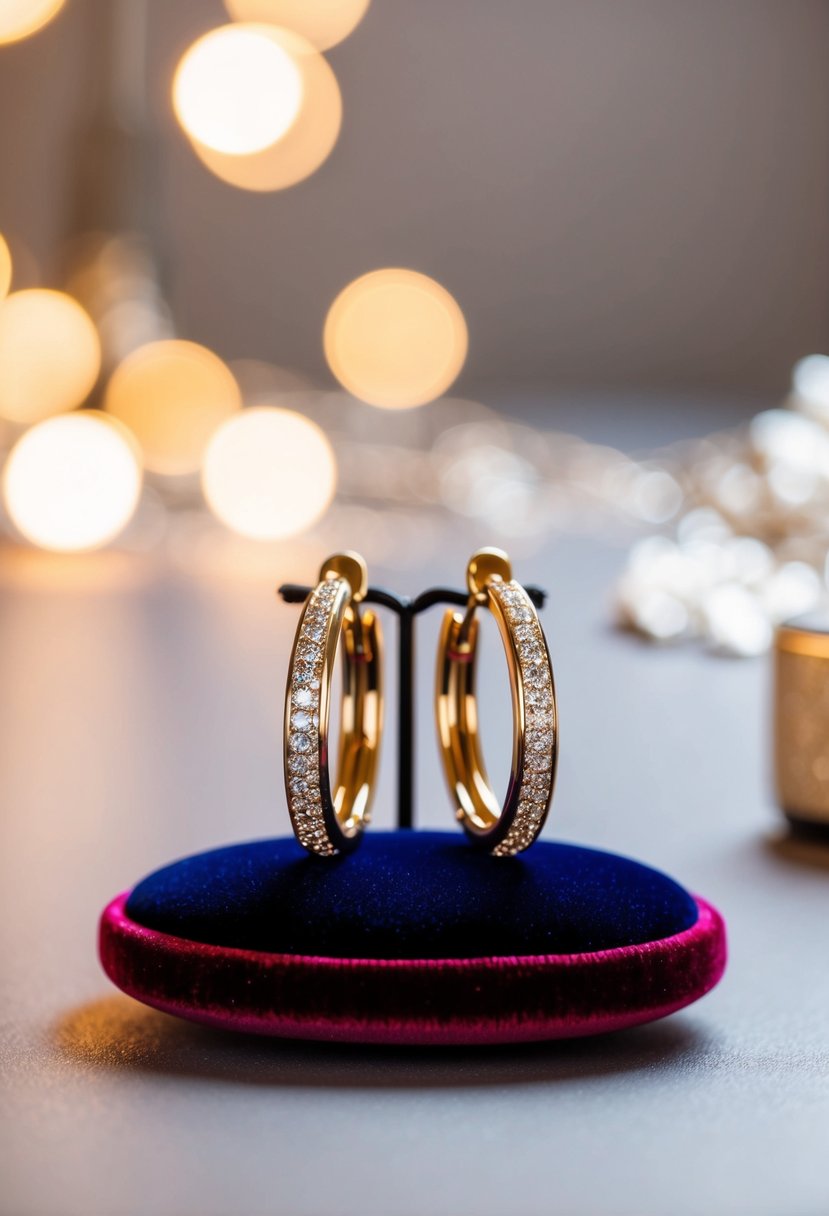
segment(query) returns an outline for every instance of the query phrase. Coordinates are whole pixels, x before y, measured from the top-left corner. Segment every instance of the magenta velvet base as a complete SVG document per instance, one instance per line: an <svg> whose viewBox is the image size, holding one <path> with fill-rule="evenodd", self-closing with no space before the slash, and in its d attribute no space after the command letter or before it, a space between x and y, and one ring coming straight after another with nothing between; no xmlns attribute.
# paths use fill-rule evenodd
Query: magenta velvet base
<svg viewBox="0 0 829 1216"><path fill-rule="evenodd" d="M507 1043L576 1037L617 1030L661 1018L699 999L718 982L726 963L724 922L714 908L697 898L698 918L688 929L660 940L588 953L449 959L353 959L270 953L190 941L138 925L124 911L128 896L120 895L103 911L100 929L100 955L106 973L120 989L144 1003L174 1015L226 1029L291 1038L401 1045L430 1044L461 1045Z"/></svg>

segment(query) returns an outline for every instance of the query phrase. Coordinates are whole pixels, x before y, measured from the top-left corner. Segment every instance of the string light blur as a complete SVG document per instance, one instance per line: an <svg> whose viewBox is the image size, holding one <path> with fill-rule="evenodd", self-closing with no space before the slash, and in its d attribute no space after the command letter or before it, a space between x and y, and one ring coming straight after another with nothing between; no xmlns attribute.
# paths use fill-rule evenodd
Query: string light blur
<svg viewBox="0 0 829 1216"><path fill-rule="evenodd" d="M324 432L314 423L294 411L266 406L248 408L221 426L211 440L202 469L202 486L207 503L219 519L236 533L259 540L275 540L295 535L306 530L323 516L336 490L337 472L334 452Z"/></svg>
<svg viewBox="0 0 829 1216"><path fill-rule="evenodd" d="M0 233L0 303L7 295L11 285L13 268L11 254L7 243Z"/></svg>
<svg viewBox="0 0 829 1216"><path fill-rule="evenodd" d="M297 32L306 38L319 50L325 50L337 44L350 34L364 16L369 6L369 0L225 0L225 6L230 16L238 21L271 23Z"/></svg>
<svg viewBox="0 0 829 1216"><path fill-rule="evenodd" d="M51 21L64 6L65 0L0 0L0 45L15 42L28 37L41 29Z"/></svg>
<svg viewBox="0 0 829 1216"><path fill-rule="evenodd" d="M224 362L210 350L193 342L170 339L147 344L131 353L115 370L107 386L104 403L106 411L126 425L135 436L142 450L146 467L153 472L170 475L193 473L199 469L207 444L217 427L241 408L241 394L235 378Z"/></svg>
<svg viewBox="0 0 829 1216"><path fill-rule="evenodd" d="M260 152L282 138L296 119L302 100L302 77L294 59L266 26L244 24L224 26L213 30L197 40L184 54L175 73L173 88L173 105L180 123L190 137L216 152L237 156Z"/></svg>
<svg viewBox="0 0 829 1216"><path fill-rule="evenodd" d="M386 408L406 408L426 403L444 394L464 366L468 343L467 327L461 309L448 291L430 277L408 269L389 268L371 272L350 283L337 297L329 310L324 329L324 351L334 377L353 395L369 403Z"/></svg>
<svg viewBox="0 0 829 1216"><path fill-rule="evenodd" d="M302 98L298 113L290 127L277 142L259 152L248 155L230 155L220 152L191 136L193 150L208 170L228 184L253 192L271 192L291 187L317 171L330 154L336 143L342 123L342 98L337 80L328 62L306 39L291 31L272 27L268 34L293 61L301 77Z"/></svg>
<svg viewBox="0 0 829 1216"><path fill-rule="evenodd" d="M100 369L101 353L98 335L92 320L76 301L64 293L42 289L32 289L12 293L0 305L0 417L19 423L32 423L83 404L96 382Z"/></svg>
<svg viewBox="0 0 829 1216"><path fill-rule="evenodd" d="M99 412L89 410L47 419L24 433L11 451L3 474L3 495L10 518L23 536L38 547L66 552L98 548L116 537L131 519L140 497L141 471L136 448L125 429Z"/></svg>

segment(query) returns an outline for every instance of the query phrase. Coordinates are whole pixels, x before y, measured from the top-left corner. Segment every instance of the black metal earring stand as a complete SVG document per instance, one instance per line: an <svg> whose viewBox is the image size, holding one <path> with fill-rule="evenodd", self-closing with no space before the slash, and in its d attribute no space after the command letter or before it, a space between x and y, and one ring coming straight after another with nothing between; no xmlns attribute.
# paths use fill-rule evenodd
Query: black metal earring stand
<svg viewBox="0 0 829 1216"><path fill-rule="evenodd" d="M469 593L441 587L428 589L413 599L398 596L381 588L369 587L363 601L392 610L398 617L398 806L397 825L399 830L413 827L414 790L414 745L415 723L414 713L415 619L419 614L438 604L465 607L469 599ZM285 584L278 589L283 600L290 604L303 603L313 589L303 585ZM535 586L526 586L525 590L536 608L544 608L547 592Z"/></svg>

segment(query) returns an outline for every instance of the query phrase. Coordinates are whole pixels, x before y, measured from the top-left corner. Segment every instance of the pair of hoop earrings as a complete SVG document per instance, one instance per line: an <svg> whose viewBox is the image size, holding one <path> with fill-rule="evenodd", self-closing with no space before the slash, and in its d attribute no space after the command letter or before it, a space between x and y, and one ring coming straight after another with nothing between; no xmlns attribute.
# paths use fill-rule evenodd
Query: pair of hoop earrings
<svg viewBox="0 0 829 1216"><path fill-rule="evenodd" d="M438 650L436 704L437 727L444 770L455 805L455 814L471 841L498 856L510 856L531 846L543 827L552 797L557 757L558 725L553 675L546 640L533 603L524 588L513 579L508 555L493 548L474 553L467 567L468 602L464 613L449 609L444 616ZM319 580L303 606L291 658L285 706L284 755L287 800L293 828L301 844L316 855L332 856L353 848L369 821L382 733L382 636L377 614L362 604L367 590L367 567L359 554L345 553L330 557L320 568ZM503 806L491 788L482 756L476 694L479 608L489 609L498 624L508 663L513 713L511 774ZM336 653L342 648L343 681L336 783L332 785L329 732L332 682Z"/></svg>

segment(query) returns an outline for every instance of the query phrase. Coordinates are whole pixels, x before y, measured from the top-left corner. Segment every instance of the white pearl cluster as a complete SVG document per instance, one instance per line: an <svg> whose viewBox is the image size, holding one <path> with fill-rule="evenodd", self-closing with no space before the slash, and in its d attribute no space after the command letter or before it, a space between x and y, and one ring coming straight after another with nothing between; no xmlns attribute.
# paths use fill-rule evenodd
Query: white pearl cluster
<svg viewBox="0 0 829 1216"><path fill-rule="evenodd" d="M825 606L827 599L827 555L829 551L829 357L811 356L795 368L794 391L785 407L759 413L742 434L718 436L702 443L691 459L673 473L683 490L684 510L671 535L652 536L635 544L617 588L616 603L619 622L660 643L698 637L720 653L742 656L760 655L769 649L776 624Z"/></svg>

